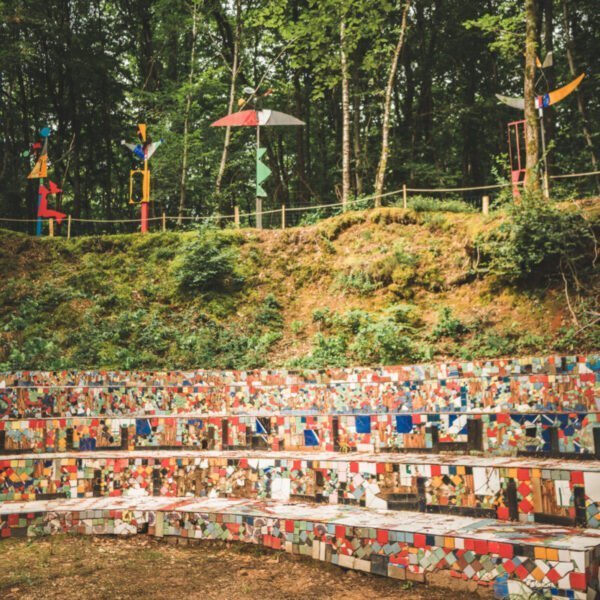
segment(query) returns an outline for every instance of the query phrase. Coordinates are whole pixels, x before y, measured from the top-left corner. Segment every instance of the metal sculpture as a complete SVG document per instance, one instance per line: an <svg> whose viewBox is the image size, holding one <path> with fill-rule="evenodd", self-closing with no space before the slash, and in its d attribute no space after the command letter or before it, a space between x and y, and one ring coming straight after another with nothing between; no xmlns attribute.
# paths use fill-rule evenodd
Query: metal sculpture
<svg viewBox="0 0 600 600"><path fill-rule="evenodd" d="M583 73L571 82L557 89L548 92L535 98L535 106L538 110L540 125L542 152L544 169L543 180L543 191L545 199L549 199L549 181L546 154L545 131L543 117L543 109L562 101L576 89L584 78ZM521 160L521 141L525 136L525 132L527 125L525 120L510 122L508 126L509 154L511 169L511 179L513 186L513 196L516 200L520 197L519 186L523 183L526 171L523 167L524 161ZM499 101L513 108L525 111L525 100L521 97L511 97L495 94ZM536 62L537 66L541 71L544 78L543 69L552 66L552 54L549 53L542 64L538 58ZM513 146L513 135L516 140Z"/></svg>
<svg viewBox="0 0 600 600"><path fill-rule="evenodd" d="M210 127L235 127L239 126L256 127L256 225L258 229L262 229L262 198L268 196L262 185L271 173L270 168L262 162L262 158L266 152L266 148L260 146L260 128L267 126L297 126L304 125L304 122L288 114L272 110L265 109L261 110L245 110L230 114L212 123Z"/></svg>
<svg viewBox="0 0 600 600"><path fill-rule="evenodd" d="M33 156L36 160L33 168L29 174L28 179L39 179L38 192L37 217L36 228L36 235L41 237L42 231L42 218L55 218L59 225L65 217L65 214L48 208L48 203L47 199L48 195L61 193L63 191L53 182L48 180L49 188L44 185L44 181L48 176L48 138L51 132L50 127L43 127L40 131L40 135L43 141L33 144L31 150L23 153L25 157Z"/></svg>
<svg viewBox="0 0 600 600"><path fill-rule="evenodd" d="M150 193L150 172L148 162L163 141L153 142L147 134L146 124L138 124L137 134L140 141L138 144L132 144L122 140L121 144L129 148L135 157L143 161L143 168L130 170L129 204L140 203L140 210L141 232L145 234L148 230L148 206L151 198ZM134 181L136 176L141 177L141 187L142 193L140 198L136 200L134 197Z"/></svg>

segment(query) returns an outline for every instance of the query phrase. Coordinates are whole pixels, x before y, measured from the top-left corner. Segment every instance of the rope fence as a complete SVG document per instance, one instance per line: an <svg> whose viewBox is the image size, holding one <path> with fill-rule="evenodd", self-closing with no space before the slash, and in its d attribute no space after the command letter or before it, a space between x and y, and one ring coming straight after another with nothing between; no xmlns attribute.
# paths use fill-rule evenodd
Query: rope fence
<svg viewBox="0 0 600 600"><path fill-rule="evenodd" d="M262 216L279 216L277 228L284 228L294 226L287 217L288 213L296 213L337 209L343 211L355 205L364 205L373 202L375 207L381 206L382 199L398 196L402 196L402 207L408 208L408 194L425 194L440 193L463 194L467 192L487 192L522 186L523 181L513 183L509 182L487 185L464 187L414 188L405 185L400 189L384 193L353 199L346 202L342 201L326 204L299 206L288 206L282 205L281 208L240 213L238 206L233 214L215 214L210 216L168 215L164 212L159 216L147 217L148 222L159 223L162 231L167 231L167 222L175 222L180 225L185 222L198 223L231 220L236 227L240 227L242 219L255 219L257 228L262 229ZM67 227L66 238L71 239L72 223L90 224L140 224L140 218L120 219L96 219L73 217L69 214L65 219ZM552 175L550 179L567 179L587 177L600 175L600 171L590 171L588 172ZM37 223L38 219L23 219L0 217L0 223ZM484 214L488 214L490 206L490 195L479 196L481 209ZM54 238L55 232L54 218L47 219L49 236ZM296 219L296 225L301 224L300 220Z"/></svg>

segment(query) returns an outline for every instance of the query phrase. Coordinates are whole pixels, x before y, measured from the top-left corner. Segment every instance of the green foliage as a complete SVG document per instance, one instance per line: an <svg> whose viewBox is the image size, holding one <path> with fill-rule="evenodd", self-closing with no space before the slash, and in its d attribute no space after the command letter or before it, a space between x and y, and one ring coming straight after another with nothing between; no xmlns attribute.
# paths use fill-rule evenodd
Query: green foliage
<svg viewBox="0 0 600 600"><path fill-rule="evenodd" d="M385 208L366 213L345 213L310 230L275 234L206 230L200 232L141 235L97 236L70 241L30 239L21 235L0 233L0 370L90 368L156 369L177 368L255 368L280 365L294 355L291 366L322 368L335 365L416 362L442 356L477 358L556 351L581 352L600 346L597 322L596 274L593 269L593 239L585 238L585 253L572 252L573 237L583 238L578 227L594 228L590 209L583 215L567 206L532 208L525 204L514 212L488 219L474 215L457 217ZM481 263L489 270L492 245L549 250L538 242L538 234L570 238L561 250L573 308L579 320L570 322L562 278L547 274L544 260L534 269L544 273L541 284L530 276L527 287L505 286L499 274L468 283L448 284L445 269L466 270L464 257L457 262L455 235L471 249L477 230L486 232L479 238ZM337 297L331 284L346 263L368 278L359 283L381 290L367 297ZM424 226L432 216L469 226L438 236ZM193 292L181 283L189 273L199 278ZM425 326L432 321L432 306L439 308L439 315L433 327ZM311 322L298 321L315 305ZM371 290L357 287L351 293L369 295ZM552 327L547 327L544 311L552 317ZM527 221L518 211L532 211ZM523 312L531 308L531 322Z"/></svg>
<svg viewBox="0 0 600 600"><path fill-rule="evenodd" d="M238 268L239 253L233 245L231 238L207 229L200 231L197 237L184 248L183 258L176 272L176 277L180 289L186 293L224 292L238 287L245 281Z"/></svg>
<svg viewBox="0 0 600 600"><path fill-rule="evenodd" d="M447 199L419 196L413 196L408 199L407 206L416 212L441 212L464 213L470 213L477 211L471 204L459 199Z"/></svg>
<svg viewBox="0 0 600 600"><path fill-rule="evenodd" d="M359 364L395 364L418 361L422 355L416 350L411 336L407 334L407 328L388 317L373 322L369 321L359 329L349 349Z"/></svg>
<svg viewBox="0 0 600 600"><path fill-rule="evenodd" d="M522 6L510 0L501 0L495 8L494 13L485 14L479 18L466 21L463 25L468 29L477 28L487 34L491 40L489 44L490 50L495 51L509 59L520 53L524 44L524 16Z"/></svg>
<svg viewBox="0 0 600 600"><path fill-rule="evenodd" d="M272 294L268 294L265 298L256 315L256 322L261 325L267 325L278 328L283 327L282 306Z"/></svg>
<svg viewBox="0 0 600 600"><path fill-rule="evenodd" d="M576 210L561 210L552 205L533 198L524 198L522 202L511 209L509 220L487 235L478 237L477 243L483 256L482 266L503 282L514 284L552 279L563 273L567 276L576 278L578 272L589 271L593 266L596 245L594 232L591 224Z"/></svg>
<svg viewBox="0 0 600 600"><path fill-rule="evenodd" d="M289 366L293 368L299 368L322 369L332 367L343 367L348 364L347 347L347 341L345 337L340 335L330 336L326 336L321 333L317 333L313 341L312 351L310 355L290 361Z"/></svg>
<svg viewBox="0 0 600 600"><path fill-rule="evenodd" d="M373 280L369 274L361 270L357 270L349 273L339 273L336 278L336 286L339 290L356 293L359 295L368 296L381 287L381 283Z"/></svg>
<svg viewBox="0 0 600 600"><path fill-rule="evenodd" d="M465 334L469 331L468 327L452 314L452 310L448 307L444 307L440 312L437 324L435 326L432 331L432 335L433 339L438 340L445 337L457 341Z"/></svg>
<svg viewBox="0 0 600 600"><path fill-rule="evenodd" d="M424 357L424 351L414 340L415 326L418 322L414 315L414 309L409 305L391 305L382 316L359 310L351 310L344 313L333 312L326 310L313 312L313 320L319 323L330 335L318 334L313 341L312 354L303 362L293 365L316 368L327 358L341 362L344 354L344 361L362 364L390 364L409 361L416 361Z"/></svg>

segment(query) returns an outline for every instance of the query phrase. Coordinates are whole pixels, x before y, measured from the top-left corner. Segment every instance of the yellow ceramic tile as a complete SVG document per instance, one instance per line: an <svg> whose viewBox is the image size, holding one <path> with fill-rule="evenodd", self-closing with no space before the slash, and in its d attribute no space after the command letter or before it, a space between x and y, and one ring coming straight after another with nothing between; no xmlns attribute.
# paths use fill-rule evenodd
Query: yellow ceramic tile
<svg viewBox="0 0 600 600"><path fill-rule="evenodd" d="M546 551L546 559L550 561L558 561L558 550L553 548L547 548Z"/></svg>
<svg viewBox="0 0 600 600"><path fill-rule="evenodd" d="M534 550L536 559L545 560L547 556L547 552L546 548L540 546L536 546Z"/></svg>

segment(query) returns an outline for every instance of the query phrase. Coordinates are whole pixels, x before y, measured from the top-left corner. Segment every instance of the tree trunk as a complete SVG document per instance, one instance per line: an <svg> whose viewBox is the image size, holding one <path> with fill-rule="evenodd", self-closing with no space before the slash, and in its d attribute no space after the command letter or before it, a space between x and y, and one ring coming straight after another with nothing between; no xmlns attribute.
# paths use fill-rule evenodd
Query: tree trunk
<svg viewBox="0 0 600 600"><path fill-rule="evenodd" d="M544 56L540 55L540 60L543 61L546 55L554 50L554 4L553 0L544 0L544 15L543 24L544 34L543 38L544 42ZM555 112L552 110L546 110L543 115L546 138L546 145L548 149L555 138ZM553 90L556 86L555 84L554 67L550 66L543 70L548 90ZM549 154L546 158L546 163L549 174L552 170L552 165Z"/></svg>
<svg viewBox="0 0 600 600"><path fill-rule="evenodd" d="M152 20L151 10L152 6L151 0L142 0L138 6L138 20L140 25L140 29L139 33L140 37L140 73L142 84L142 89L148 92L156 91L157 87L157 72L154 53L153 43Z"/></svg>
<svg viewBox="0 0 600 600"><path fill-rule="evenodd" d="M391 66L389 72L385 95L382 128L382 143L380 159L377 171L375 186L375 205L379 207L381 202L379 196L383 193L386 168L389 150L389 137L390 115L391 103L398 62L404 41L407 24L407 18L411 0L407 0L403 10L401 27L398 41L395 48Z"/></svg>
<svg viewBox="0 0 600 600"><path fill-rule="evenodd" d="M192 2L192 32L190 56L190 64L188 80L188 87L185 104L183 130L183 147L181 169L180 186L178 220L178 225L182 225L186 201L186 186L188 162L188 149L189 123L192 101L192 89L194 77L197 33L197 23L198 19L197 4L195 0Z"/></svg>
<svg viewBox="0 0 600 600"><path fill-rule="evenodd" d="M598 171L598 158L596 154L593 141L588 126L588 122L582 93L579 87L576 91L577 104L581 119L582 127L582 132L590 153L590 157L593 171ZM577 74L575 63L574 48L574 42L571 36L570 29L568 6L567 0L562 0L563 14L563 24L566 40L567 57L570 71L572 76L576 78ZM600 194L600 180L596 174L595 178L597 190Z"/></svg>
<svg viewBox="0 0 600 600"><path fill-rule="evenodd" d="M340 58L342 90L342 203L345 210L350 194L350 161L351 157L350 142L350 118L349 95L349 83L347 57L345 47L345 43L346 27L344 19L340 20Z"/></svg>
<svg viewBox="0 0 600 600"><path fill-rule="evenodd" d="M233 113L236 93L236 85L239 67L239 59L241 36L241 0L236 0L236 25L232 53L231 77L228 107L228 115ZM227 162L231 136L231 127L226 127L224 143L215 186L215 191L218 196L221 192L221 188Z"/></svg>
<svg viewBox="0 0 600 600"><path fill-rule="evenodd" d="M363 168L361 156L360 139L360 100L355 88L353 95L353 143L354 165L355 193L357 197L361 197L363 192L362 171ZM358 75L355 73L355 82L358 82Z"/></svg>
<svg viewBox="0 0 600 600"><path fill-rule="evenodd" d="M538 114L535 104L535 86L536 52L538 35L537 26L537 0L525 0L526 36L524 83L525 118L526 122L525 132L526 158L526 165L525 186L528 191L534 192L539 190L539 179L536 171L538 162Z"/></svg>

